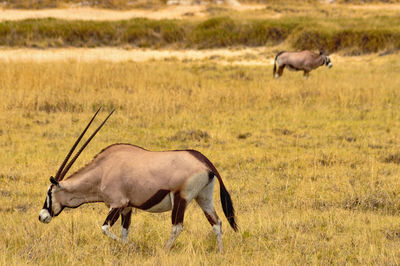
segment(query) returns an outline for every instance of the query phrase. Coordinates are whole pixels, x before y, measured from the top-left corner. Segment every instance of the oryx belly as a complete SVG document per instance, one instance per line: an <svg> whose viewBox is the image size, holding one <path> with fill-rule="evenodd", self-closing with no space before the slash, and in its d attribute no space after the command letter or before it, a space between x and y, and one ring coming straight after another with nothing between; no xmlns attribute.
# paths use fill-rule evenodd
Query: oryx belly
<svg viewBox="0 0 400 266"><path fill-rule="evenodd" d="M291 65L287 65L287 69L290 71L297 71L300 70L296 68Z"/></svg>
<svg viewBox="0 0 400 266"><path fill-rule="evenodd" d="M210 182L208 172L204 172L191 175L178 191L172 191L166 194L167 190L160 190L152 197L143 204L137 207L149 212L163 212L167 211L172 210L173 206L174 198L174 193L179 192L181 197L188 203L197 196L200 191Z"/></svg>
<svg viewBox="0 0 400 266"><path fill-rule="evenodd" d="M173 195L172 193L168 193L160 202L154 205L148 209L146 209L146 211L156 213L163 212L167 211L172 210Z"/></svg>

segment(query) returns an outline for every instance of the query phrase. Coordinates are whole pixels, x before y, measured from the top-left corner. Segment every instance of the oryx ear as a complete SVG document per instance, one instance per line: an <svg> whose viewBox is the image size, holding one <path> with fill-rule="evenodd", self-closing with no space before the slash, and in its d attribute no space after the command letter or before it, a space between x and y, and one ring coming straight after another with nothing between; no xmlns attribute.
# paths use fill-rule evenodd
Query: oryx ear
<svg viewBox="0 0 400 266"><path fill-rule="evenodd" d="M60 187L59 182L55 180L53 176L50 177L50 182L58 187Z"/></svg>

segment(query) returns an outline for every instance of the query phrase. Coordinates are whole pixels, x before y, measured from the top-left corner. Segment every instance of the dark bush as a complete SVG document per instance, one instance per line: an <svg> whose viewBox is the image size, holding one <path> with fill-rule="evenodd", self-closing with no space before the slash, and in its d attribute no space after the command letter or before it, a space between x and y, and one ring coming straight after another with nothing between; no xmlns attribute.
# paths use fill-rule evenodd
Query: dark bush
<svg viewBox="0 0 400 266"><path fill-rule="evenodd" d="M393 47L399 48L399 40L400 32L385 30L358 30L342 30L331 33L323 30L305 31L301 32L293 41L292 46L297 49L316 49L323 48L327 49L331 52L334 52L348 48L357 48L363 53L367 53L376 52L383 49Z"/></svg>

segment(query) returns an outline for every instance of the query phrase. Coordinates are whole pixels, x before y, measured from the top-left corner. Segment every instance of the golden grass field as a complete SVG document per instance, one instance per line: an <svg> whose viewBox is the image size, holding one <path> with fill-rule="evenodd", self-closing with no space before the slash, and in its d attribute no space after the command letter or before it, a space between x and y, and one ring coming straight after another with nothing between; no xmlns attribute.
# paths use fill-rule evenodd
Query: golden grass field
<svg viewBox="0 0 400 266"><path fill-rule="evenodd" d="M240 47L204 50L159 50L103 47L97 48L25 49L1 48L0 56L0 265L302 265L307 264L400 265L400 69L399 52L387 48L385 57L378 53L350 57L345 50L332 55L333 69L321 67L304 79L301 73L285 71L281 80L273 80L271 60L278 50L291 48L288 40L278 46L252 48ZM200 208L193 202L186 211L184 230L169 253L163 249L171 230L170 213L154 214L138 211L133 216L128 245L113 241L101 233L101 226L108 213L107 207L100 203L84 205L76 209L65 210L48 225L38 222L38 215L46 195L50 176L54 175L69 149L95 111L100 106L104 107L95 126L113 109L117 110L78 160L70 173L83 166L105 147L116 142L128 142L151 150L196 149L208 157L218 169L232 198L236 212L239 231L235 234L224 217L219 199L219 184L215 190L215 207L223 223L224 254L217 254L215 235ZM327 23L324 18L335 19L350 18L359 19L368 26L380 28L379 18L389 18L385 23L397 21L399 5L294 4L292 0L281 3L270 1L263 10L236 10L215 6L182 12L179 8L136 11L166 18L185 18L202 21L203 16L229 15L233 20L305 16ZM0 20L46 17L47 10L1 10ZM92 9L80 9L76 12L55 9L50 11L64 19L74 15L94 20L100 15ZM131 11L101 11L111 20L118 20ZM119 220L111 231L120 235Z"/></svg>
<svg viewBox="0 0 400 266"><path fill-rule="evenodd" d="M400 64L398 53L383 57L373 54L359 57L333 56L333 69L322 67L312 72L309 79L303 79L302 73L286 72L280 80L272 80L272 66L220 65L217 59L182 60L175 58L142 62L77 61L73 60L40 62L13 60L0 62L0 146L0 265L36 264L45 265L133 265L187 265L352 264L400 264L400 258L400 154L399 150L400 138ZM221 208L216 184L215 205L223 223L225 253L217 254L214 235L200 208L193 202L186 212L184 230L169 254L162 248L170 233L170 213L154 214L139 211L133 216L129 239L135 246L120 244L102 235L101 226L108 212L104 204L88 204L72 210L65 210L48 225L39 223L38 214L44 201L50 175L54 174L72 144L98 106L104 106L99 121L114 107L116 112L78 160L73 170L83 166L105 146L118 142L128 142L153 150L193 148L205 154L218 168L232 197L240 229L237 233L230 229ZM111 230L120 234L119 221Z"/></svg>

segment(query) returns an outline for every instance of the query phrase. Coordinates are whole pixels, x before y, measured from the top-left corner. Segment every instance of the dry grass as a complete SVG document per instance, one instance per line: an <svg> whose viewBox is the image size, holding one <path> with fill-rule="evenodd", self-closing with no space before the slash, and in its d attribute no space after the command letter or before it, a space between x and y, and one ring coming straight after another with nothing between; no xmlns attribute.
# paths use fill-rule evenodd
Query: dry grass
<svg viewBox="0 0 400 266"><path fill-rule="evenodd" d="M333 69L320 68L305 81L300 73L285 72L281 80L273 80L271 66L222 66L207 60L194 63L176 60L147 62L82 62L72 61L35 63L31 62L1 62L0 83L0 162L0 264L54 264L58 265L99 264L189 265L230 264L262 265L275 264L396 264L400 262L399 174L400 98L398 92L400 86L398 54L381 57L372 55L353 58L336 58ZM129 240L135 243L137 249L114 242L102 235L100 227L108 211L103 204L92 204L65 211L48 225L40 224L37 217L44 200L49 176L53 175L67 150L97 106L103 106L106 111L116 107L115 114L77 162L75 169L83 165L105 146L115 142L129 142L154 150L195 148L207 155L220 171L236 207L240 232L235 234L223 219L225 254L216 254L216 241L206 220L199 208L193 204L186 213L184 230L170 254L163 251L163 245L169 235L170 225L169 214L150 214L139 211L134 215ZM218 194L216 193L217 212L222 216ZM194 131L203 133L192 137ZM116 224L114 232L120 231Z"/></svg>

